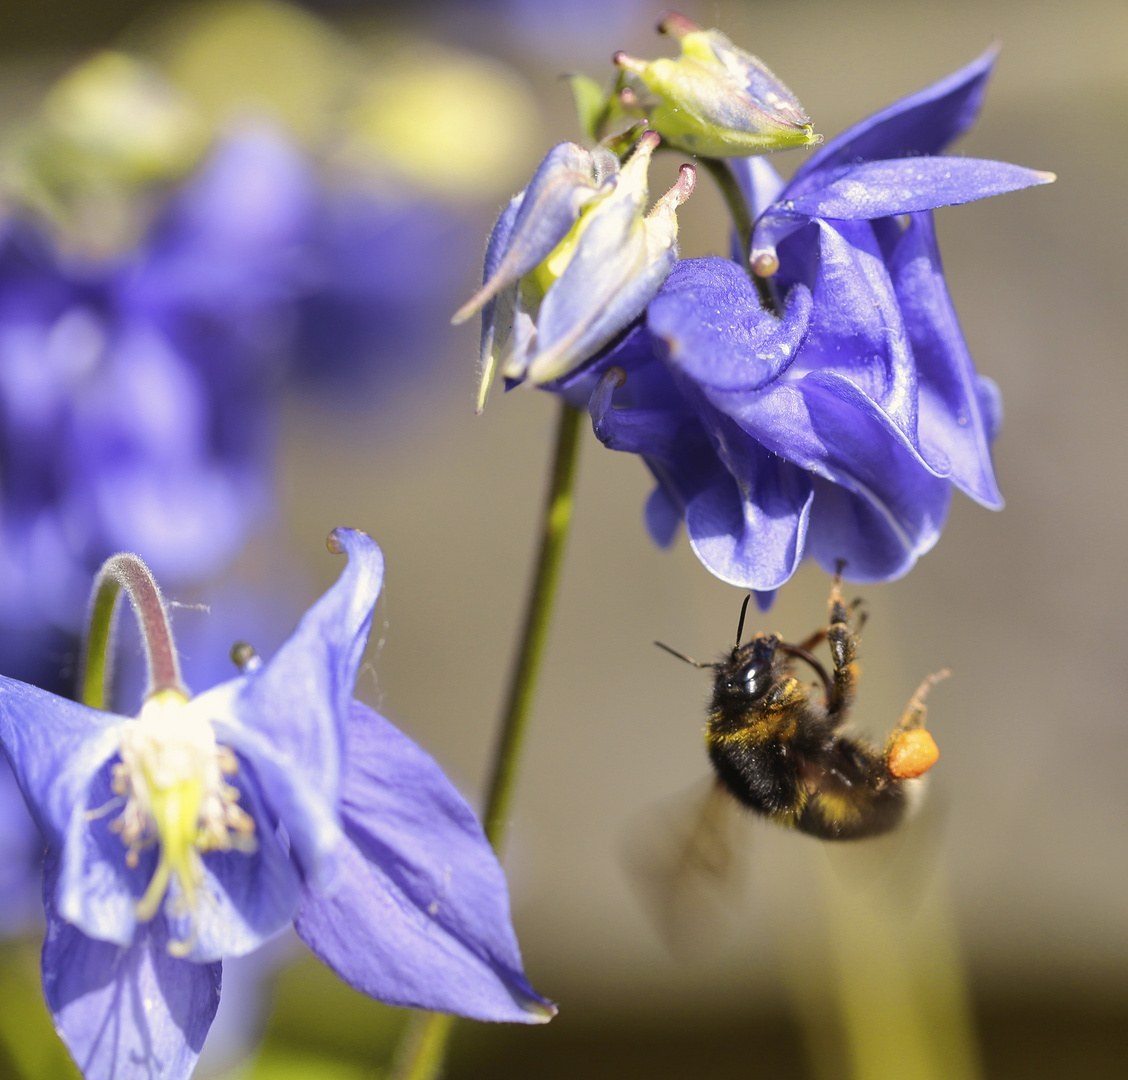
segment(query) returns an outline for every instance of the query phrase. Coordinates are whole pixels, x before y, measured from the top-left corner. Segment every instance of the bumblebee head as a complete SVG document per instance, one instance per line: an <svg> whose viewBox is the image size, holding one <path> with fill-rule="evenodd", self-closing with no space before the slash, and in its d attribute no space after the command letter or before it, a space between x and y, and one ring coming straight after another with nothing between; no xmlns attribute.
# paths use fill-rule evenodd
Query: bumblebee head
<svg viewBox="0 0 1128 1080"><path fill-rule="evenodd" d="M717 664L714 688L714 704L721 704L727 701L737 701L743 704L752 703L764 697L776 683L779 677L777 655L781 639L776 633L755 635L747 644L735 646L727 659Z"/></svg>

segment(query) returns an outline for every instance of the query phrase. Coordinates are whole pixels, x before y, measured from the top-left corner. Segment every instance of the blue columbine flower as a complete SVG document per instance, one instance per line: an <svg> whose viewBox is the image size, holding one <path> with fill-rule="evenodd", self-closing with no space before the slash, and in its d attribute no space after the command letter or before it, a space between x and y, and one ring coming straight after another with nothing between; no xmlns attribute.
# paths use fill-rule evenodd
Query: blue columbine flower
<svg viewBox="0 0 1128 1080"><path fill-rule="evenodd" d="M576 397L592 387L594 376L616 364L627 373L627 385L612 399L619 376L603 378L590 404L597 434L609 446L643 454L660 483L646 510L651 532L667 543L684 515L693 549L716 576L767 595L789 578L805 554L830 570L845 559L848 577L862 581L895 579L935 543L943 526L953 484L990 508L1001 506L989 452L1002 416L995 384L976 374L943 279L930 209L1049 181L1053 175L998 162L935 155L974 121L994 56L991 52L966 68L853 127L813 155L786 186L761 158L732 163L757 213L751 263L773 294L778 315L765 307L746 273L728 259L680 262L648 309L646 321L564 390Z"/></svg>
<svg viewBox="0 0 1128 1080"><path fill-rule="evenodd" d="M136 718L94 710L13 680L0 678L0 741L47 843L44 892L48 926L43 956L44 992L60 1033L86 1077L188 1077L219 1003L221 960L249 953L291 921L310 948L352 986L385 1002L453 1012L482 1019L536 1022L551 1017L553 1010L525 980L510 920L504 876L473 814L429 755L351 695L384 572L382 554L366 534L341 529L331 539L350 559L338 582L311 608L273 659L194 698L167 689L150 696Z"/></svg>

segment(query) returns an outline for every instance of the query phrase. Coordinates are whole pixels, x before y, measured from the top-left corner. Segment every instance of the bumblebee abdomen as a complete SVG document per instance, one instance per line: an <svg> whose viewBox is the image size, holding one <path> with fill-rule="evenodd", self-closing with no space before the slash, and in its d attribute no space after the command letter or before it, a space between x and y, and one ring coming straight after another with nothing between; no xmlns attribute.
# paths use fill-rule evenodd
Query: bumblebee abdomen
<svg viewBox="0 0 1128 1080"><path fill-rule="evenodd" d="M808 799L803 811L795 825L799 830L822 839L862 839L883 834L895 828L904 818L907 804L902 784L895 784L877 793L864 789L845 793L816 791Z"/></svg>
<svg viewBox="0 0 1128 1080"><path fill-rule="evenodd" d="M708 741L709 754L717 776L728 791L740 802L756 811L782 820L797 819L805 803L806 795L786 745L779 742L755 745L730 739L720 740Z"/></svg>

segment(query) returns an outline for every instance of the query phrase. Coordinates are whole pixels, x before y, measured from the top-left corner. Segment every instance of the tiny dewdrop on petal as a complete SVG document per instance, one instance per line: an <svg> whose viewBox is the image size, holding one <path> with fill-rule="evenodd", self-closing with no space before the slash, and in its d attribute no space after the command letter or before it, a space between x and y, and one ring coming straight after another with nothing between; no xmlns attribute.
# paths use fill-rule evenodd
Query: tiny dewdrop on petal
<svg viewBox="0 0 1128 1080"><path fill-rule="evenodd" d="M138 865L140 850L156 842L159 848L158 863L146 889L135 908L140 921L150 921L160 909L173 882L176 886L170 904L191 916L197 911L199 888L204 878L202 852L235 850L250 854L256 847L253 819L238 805L239 791L224 779L238 773L238 762L230 748L217 744L211 720L178 691L167 688L147 698L138 717L124 721L120 729L120 762L113 767L113 791L125 800L125 809L112 826L128 849L126 863L131 869ZM172 956L188 955L195 943L192 936L186 941L170 941L168 949Z"/></svg>

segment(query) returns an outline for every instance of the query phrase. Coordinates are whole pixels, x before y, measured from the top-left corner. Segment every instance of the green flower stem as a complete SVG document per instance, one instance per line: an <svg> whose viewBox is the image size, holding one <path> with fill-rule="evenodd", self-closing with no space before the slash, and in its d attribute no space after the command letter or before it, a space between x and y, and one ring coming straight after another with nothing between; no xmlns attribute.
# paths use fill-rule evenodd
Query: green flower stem
<svg viewBox="0 0 1128 1080"><path fill-rule="evenodd" d="M499 856L503 851L511 804L538 676L542 665L573 508L573 492L578 454L581 411L561 400L550 486L545 506L539 552L489 780L484 815L484 832ZM392 1074L395 1080L431 1080L440 1073L454 1018L442 1013L418 1013L409 1021Z"/></svg>
<svg viewBox="0 0 1128 1080"><path fill-rule="evenodd" d="M443 1064L447 1042L456 1018L448 1014L429 1012L416 1012L411 1015L401 1038L400 1049L392 1068L392 1077L396 1080L428 1080L439 1075Z"/></svg>
<svg viewBox="0 0 1128 1080"><path fill-rule="evenodd" d="M762 305L769 311L776 312L776 305L766 281L753 272L749 261L753 228L754 224L745 198L732 172L722 158L700 157L698 162L706 168L718 186L729 212L738 237L741 265L757 288Z"/></svg>
<svg viewBox="0 0 1128 1080"><path fill-rule="evenodd" d="M508 815L534 694L542 663L555 601L566 540L572 518L574 484L578 454L581 411L561 400L551 480L543 520L539 554L522 630L488 787L483 821L485 834L499 856L503 851Z"/></svg>
<svg viewBox="0 0 1128 1080"><path fill-rule="evenodd" d="M149 682L146 697L165 690L184 693L177 656L164 603L155 580L148 568L137 555L124 553L109 557L100 569L92 588L81 669L80 701L96 709L106 708L106 691L111 669L109 654L118 599L122 590L126 591L139 622L147 660Z"/></svg>

